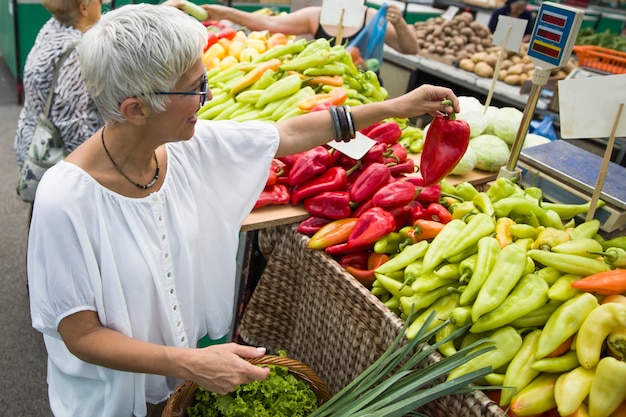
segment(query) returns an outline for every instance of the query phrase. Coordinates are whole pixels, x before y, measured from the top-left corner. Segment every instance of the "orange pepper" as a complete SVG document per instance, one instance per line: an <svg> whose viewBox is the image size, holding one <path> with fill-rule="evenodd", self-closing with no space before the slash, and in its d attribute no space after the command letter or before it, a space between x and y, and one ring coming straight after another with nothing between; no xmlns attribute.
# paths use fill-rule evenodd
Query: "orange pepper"
<svg viewBox="0 0 626 417"><path fill-rule="evenodd" d="M338 87L331 90L330 92L317 94L306 99L298 103L298 109L308 111L314 107L319 104L323 104L328 103L332 105L339 105L343 103L347 98L347 91L340 87Z"/></svg>
<svg viewBox="0 0 626 417"><path fill-rule="evenodd" d="M359 218L343 218L331 222L321 227L311 238L308 243L308 248L315 250L322 250L327 247L346 242L356 223Z"/></svg>
<svg viewBox="0 0 626 417"><path fill-rule="evenodd" d="M251 85L259 79L268 70L277 70L283 62L279 59L272 59L267 61L260 63L255 66L244 76L234 85L232 86L230 91L231 95L234 95Z"/></svg>

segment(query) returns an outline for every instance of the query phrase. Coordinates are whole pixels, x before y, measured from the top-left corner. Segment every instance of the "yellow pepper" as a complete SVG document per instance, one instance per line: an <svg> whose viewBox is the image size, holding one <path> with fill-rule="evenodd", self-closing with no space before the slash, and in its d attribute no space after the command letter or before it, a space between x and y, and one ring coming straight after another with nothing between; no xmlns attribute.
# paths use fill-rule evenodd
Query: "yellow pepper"
<svg viewBox="0 0 626 417"><path fill-rule="evenodd" d="M626 385L624 382L626 379L626 363L609 356L601 359L597 365L589 395L589 415L595 417L609 417L620 405L626 398Z"/></svg>
<svg viewBox="0 0 626 417"><path fill-rule="evenodd" d="M533 245L533 249L539 249L550 250L551 248L560 244L571 240L570 234L566 231L557 229L553 227L547 227L538 234Z"/></svg>
<svg viewBox="0 0 626 417"><path fill-rule="evenodd" d="M613 331L626 327L626 306L619 303L607 303L599 306L590 312L583 322L579 330L576 340L576 350L580 364L588 368L596 366L600 360L601 350L604 342L609 334Z"/></svg>
<svg viewBox="0 0 626 417"><path fill-rule="evenodd" d="M572 414L578 409L589 394L596 369L590 369L580 366L570 371L562 374L558 378L555 385L555 398L558 412L562 416L568 416Z"/></svg>

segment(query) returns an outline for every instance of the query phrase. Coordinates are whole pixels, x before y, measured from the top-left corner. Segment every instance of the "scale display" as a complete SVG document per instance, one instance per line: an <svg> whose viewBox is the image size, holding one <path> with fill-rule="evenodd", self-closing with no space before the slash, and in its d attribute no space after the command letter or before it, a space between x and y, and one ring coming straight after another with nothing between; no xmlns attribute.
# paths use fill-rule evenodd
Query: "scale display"
<svg viewBox="0 0 626 417"><path fill-rule="evenodd" d="M559 67L564 66L569 59L574 42L581 24L584 11L555 3L543 2L539 9L529 45L528 54L535 64L539 64L544 69Z"/></svg>

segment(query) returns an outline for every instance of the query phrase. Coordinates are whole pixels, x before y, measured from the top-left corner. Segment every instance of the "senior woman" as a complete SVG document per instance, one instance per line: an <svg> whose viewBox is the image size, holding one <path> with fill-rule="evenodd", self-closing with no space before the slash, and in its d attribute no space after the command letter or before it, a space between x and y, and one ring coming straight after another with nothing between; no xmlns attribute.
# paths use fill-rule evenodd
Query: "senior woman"
<svg viewBox="0 0 626 417"><path fill-rule="evenodd" d="M229 343L197 349L197 341L206 334L217 340L231 329L238 233L264 186L273 157L297 153L322 144L336 136L331 112L316 112L276 123L197 120L196 113L205 99L210 100L202 54L208 35L203 25L174 8L132 3L105 14L83 37L79 50L84 81L106 124L66 158L47 172L39 186L29 237L28 268L32 323L43 335L48 354L48 379L51 408L56 416L118 417L156 415L180 380L192 380L208 390L226 394L238 385L264 379L270 372L243 359L262 356L265 349ZM408 117L459 109L458 100L450 89L425 85L400 97L351 109L355 130L389 117ZM454 106L441 106L442 99L453 99ZM340 125L341 137L347 136L345 123Z"/></svg>

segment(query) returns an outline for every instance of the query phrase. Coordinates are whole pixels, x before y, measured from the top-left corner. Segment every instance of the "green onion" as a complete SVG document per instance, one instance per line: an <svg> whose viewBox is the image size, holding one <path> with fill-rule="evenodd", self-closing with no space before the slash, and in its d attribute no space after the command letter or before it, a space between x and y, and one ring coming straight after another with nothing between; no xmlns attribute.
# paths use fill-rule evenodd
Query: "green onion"
<svg viewBox="0 0 626 417"><path fill-rule="evenodd" d="M344 417L369 416L401 417L407 415L420 416L424 415L415 411L426 404L446 395L468 392L479 389L471 384L493 371L490 367L486 367L448 381L443 379L449 372L475 357L495 348L486 338L460 349L456 353L422 369L416 368L421 362L436 351L437 347L464 334L470 325L460 327L445 338L434 344L427 344L439 330L450 323L446 320L427 332L437 313L433 311L416 336L408 342L404 335L410 321L410 314L400 332L386 351L376 361L333 397L312 413L309 417L339 416Z"/></svg>

